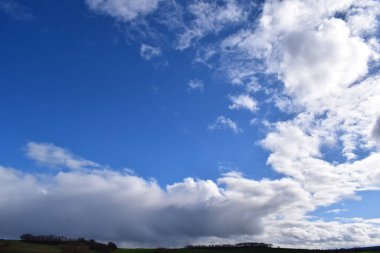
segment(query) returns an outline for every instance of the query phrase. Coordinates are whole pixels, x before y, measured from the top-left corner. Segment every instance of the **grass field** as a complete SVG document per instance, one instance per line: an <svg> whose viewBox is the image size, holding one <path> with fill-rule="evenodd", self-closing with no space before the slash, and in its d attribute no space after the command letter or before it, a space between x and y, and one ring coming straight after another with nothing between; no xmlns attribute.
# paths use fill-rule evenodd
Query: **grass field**
<svg viewBox="0 0 380 253"><path fill-rule="evenodd" d="M180 249L117 249L111 253L308 253L335 252L333 251L319 251L296 249L270 248L248 248L212 249L193 249L184 248ZM98 253L95 251L91 250L87 247L82 245L45 245L41 244L29 243L24 242L15 240L0 240L0 253L70 253ZM380 253L379 251L354 250L356 251L349 251L352 253Z"/></svg>
<svg viewBox="0 0 380 253"><path fill-rule="evenodd" d="M156 249L124 249L120 248L113 252L118 253L151 253L156 252Z"/></svg>
<svg viewBox="0 0 380 253"><path fill-rule="evenodd" d="M8 240L4 241L0 241L0 252L3 253L59 253L63 250L60 246L48 245L36 244L32 244L14 240Z"/></svg>

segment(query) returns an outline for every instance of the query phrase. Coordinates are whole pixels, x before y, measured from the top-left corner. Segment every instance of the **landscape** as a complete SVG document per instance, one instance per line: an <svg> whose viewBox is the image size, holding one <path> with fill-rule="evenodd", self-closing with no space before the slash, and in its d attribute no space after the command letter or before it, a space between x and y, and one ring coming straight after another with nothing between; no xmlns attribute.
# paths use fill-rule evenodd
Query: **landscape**
<svg viewBox="0 0 380 253"><path fill-rule="evenodd" d="M317 249L298 249L274 247L270 244L260 243L243 243L233 244L211 245L188 245L182 248L117 248L117 245L112 242L104 243L97 242L94 240L87 240L83 238L75 239L70 239L60 236L34 236L30 234L25 234L20 236L20 240L0 240L0 252L3 253L111 253L109 252L118 253L222 253L226 252L239 253L247 253L251 252L264 253L334 253L351 253L373 253L380 252L380 247L351 248L343 249L327 249L323 250Z"/></svg>
<svg viewBox="0 0 380 253"><path fill-rule="evenodd" d="M380 253L380 0L0 0L0 253L248 253L341 253L345 252Z"/></svg>

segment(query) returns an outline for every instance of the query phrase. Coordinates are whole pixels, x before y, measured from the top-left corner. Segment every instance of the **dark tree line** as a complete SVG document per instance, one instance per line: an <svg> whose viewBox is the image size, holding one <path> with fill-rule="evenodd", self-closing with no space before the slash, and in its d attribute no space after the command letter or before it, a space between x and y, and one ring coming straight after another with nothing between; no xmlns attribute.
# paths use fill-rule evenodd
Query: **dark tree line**
<svg viewBox="0 0 380 253"><path fill-rule="evenodd" d="M200 249L219 248L272 248L272 244L261 243L251 242L244 242L246 243L228 244L221 244L203 245L187 245L186 248L193 249Z"/></svg>
<svg viewBox="0 0 380 253"><path fill-rule="evenodd" d="M67 238L63 236L49 235L35 235L37 236L30 234L24 234L20 236L21 241L32 243L51 244L62 244L63 242L67 242L68 240Z"/></svg>
<svg viewBox="0 0 380 253"><path fill-rule="evenodd" d="M21 241L32 243L44 244L55 245L65 244L66 245L78 245L87 246L89 249L94 250L100 252L109 252L117 249L117 245L115 243L111 242L107 244L101 243L94 240L87 240L83 238L74 239L70 239L63 236L49 235L40 235L24 234L20 236Z"/></svg>

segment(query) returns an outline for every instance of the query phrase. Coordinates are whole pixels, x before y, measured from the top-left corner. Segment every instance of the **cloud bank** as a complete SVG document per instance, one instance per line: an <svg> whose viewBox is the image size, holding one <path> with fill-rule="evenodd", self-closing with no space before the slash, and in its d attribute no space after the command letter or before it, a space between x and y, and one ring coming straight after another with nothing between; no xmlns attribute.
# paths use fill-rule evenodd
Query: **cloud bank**
<svg viewBox="0 0 380 253"><path fill-rule="evenodd" d="M18 171L12 168L0 167L0 204L2 208L0 216L0 236L16 237L20 234L32 231L37 234L61 234L73 236L82 236L104 240L113 240L127 246L182 246L188 243L202 243L250 240L262 240L285 245L304 245L315 246L322 242L328 245L354 245L359 239L363 243L372 244L377 242L380 230L376 221L366 220L354 220L346 222L311 222L303 219L305 213L314 209L318 206L335 202L339 198L380 183L380 173L369 181L369 176L373 177L373 173L353 173L358 176L354 178L346 174L360 171L364 168L375 168L380 160L380 154L358 163L335 168L336 172L320 174L311 174L307 184L289 177L276 180L256 180L248 179L236 172L230 172L223 175L215 181L190 178L162 187L154 180L147 180L132 174L128 171L120 172L107 168L84 170L73 169L65 172L61 171L54 175L36 175ZM45 148L47 144L33 142L33 147L38 146ZM64 151L64 149L48 144L50 149ZM54 159L55 153L48 153L49 158ZM66 168L71 169L71 163L65 163ZM323 185L316 180L323 177ZM79 157L77 163L83 160Z"/></svg>

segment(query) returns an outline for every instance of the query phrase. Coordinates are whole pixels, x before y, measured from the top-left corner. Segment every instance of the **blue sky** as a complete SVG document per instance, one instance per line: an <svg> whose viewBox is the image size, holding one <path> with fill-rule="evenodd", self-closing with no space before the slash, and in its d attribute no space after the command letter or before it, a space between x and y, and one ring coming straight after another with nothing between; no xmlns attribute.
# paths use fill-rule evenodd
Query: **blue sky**
<svg viewBox="0 0 380 253"><path fill-rule="evenodd" d="M9 206L0 217L9 227L0 228L0 237L15 237L24 231L35 233L60 233L69 236L86 236L106 240L111 239L127 246L175 246L191 243L262 241L284 246L319 247L370 245L380 244L380 210L376 202L379 197L380 177L380 131L379 22L380 4L376 1L291 1L224 1L125 0L41 1L0 0L0 116L2 120L0 140L0 188L0 206ZM44 216L43 206L54 206L45 222L24 224L20 218L24 211L35 220ZM107 224L108 233L91 228L91 221ZM72 218L85 216L88 223ZM53 224L59 229L52 231L47 224ZM163 222L157 222L156 217L162 217ZM127 205L136 199L139 203Z"/></svg>
<svg viewBox="0 0 380 253"><path fill-rule="evenodd" d="M126 43L124 34L115 27L110 19L94 16L83 4L65 3L58 8L55 4L47 2L28 7L35 17L33 21L23 22L13 20L8 16L3 15L5 37L2 55L3 84L1 97L4 121L11 124L4 126L4 132L10 133L3 142L4 147L3 160L11 166L31 168L33 161L20 161L20 148L29 140L52 143L65 147L80 155L117 168L130 167L144 177L154 177L164 184L175 182L187 176L215 179L220 174L219 165L231 166L259 178L273 174L256 168L265 166L266 153L254 142L265 135L261 125L250 127L249 122L253 117L250 112L234 113L228 109L228 95L231 89L228 83L207 68L193 63L193 52L169 52L158 59L147 61L140 56L140 45ZM227 131L208 131L206 127L221 114L231 115L248 127L240 136ZM189 80L200 80L205 86L203 91L188 89ZM62 12L63 8L73 10L70 16ZM23 75L15 75L22 69Z"/></svg>

